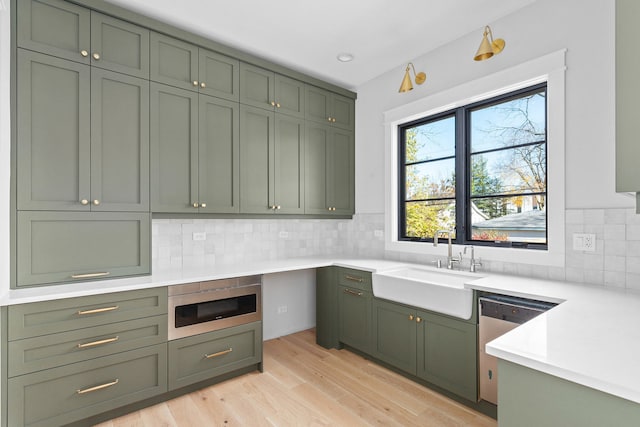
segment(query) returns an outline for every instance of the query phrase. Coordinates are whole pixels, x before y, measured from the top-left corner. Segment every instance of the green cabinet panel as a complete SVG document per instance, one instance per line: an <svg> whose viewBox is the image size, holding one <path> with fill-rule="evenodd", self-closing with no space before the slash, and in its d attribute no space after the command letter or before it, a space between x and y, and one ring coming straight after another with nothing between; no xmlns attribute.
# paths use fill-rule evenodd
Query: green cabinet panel
<svg viewBox="0 0 640 427"><path fill-rule="evenodd" d="M57 210L89 210L89 205L81 205L81 199L90 199L90 111L88 107L90 102L90 67L33 52L18 49L18 84L17 121L18 125L17 140L17 208L24 210L52 209Z"/></svg>
<svg viewBox="0 0 640 427"><path fill-rule="evenodd" d="M270 204L276 206L275 212L285 214L304 213L304 149L305 125L302 119L275 113L275 137L272 152L272 165L273 185L270 189Z"/></svg>
<svg viewBox="0 0 640 427"><path fill-rule="evenodd" d="M77 362L147 346L159 344L166 342L168 324L166 315L160 315L88 328L12 341L8 345L9 363L8 376L12 377Z"/></svg>
<svg viewBox="0 0 640 427"><path fill-rule="evenodd" d="M342 267L337 269L337 284L366 291L372 292L372 277L370 272Z"/></svg>
<svg viewBox="0 0 640 427"><path fill-rule="evenodd" d="M94 66L147 79L149 78L149 30L121 20L92 11L91 16L91 62Z"/></svg>
<svg viewBox="0 0 640 427"><path fill-rule="evenodd" d="M244 63L240 63L240 102L244 104L301 118L304 118L305 110L305 85L301 82L259 67Z"/></svg>
<svg viewBox="0 0 640 427"><path fill-rule="evenodd" d="M150 49L151 67L150 76L151 80L184 89L233 101L239 101L239 60L184 42L168 36L151 32Z"/></svg>
<svg viewBox="0 0 640 427"><path fill-rule="evenodd" d="M161 344L90 360L9 379L8 384L8 424L12 426L45 426L60 425L83 419L112 409L166 392L167 388L167 344Z"/></svg>
<svg viewBox="0 0 640 427"><path fill-rule="evenodd" d="M61 0L21 0L16 2L18 7L17 38L17 45L21 47L86 64L90 64L90 13L89 9Z"/></svg>
<svg viewBox="0 0 640 427"><path fill-rule="evenodd" d="M307 122L305 166L305 213L314 214L353 215L355 208L354 179L354 144L353 133L333 128L327 125L314 124Z"/></svg>
<svg viewBox="0 0 640 427"><path fill-rule="evenodd" d="M91 73L91 188L90 197L93 211L149 211L149 81L109 71L94 68Z"/></svg>
<svg viewBox="0 0 640 427"><path fill-rule="evenodd" d="M168 345L169 357L169 389L172 390L205 380L242 368L261 363L262 359L262 322L257 322L242 325L171 341Z"/></svg>
<svg viewBox="0 0 640 427"><path fill-rule="evenodd" d="M417 375L429 382L450 391L471 401L476 402L477 396L477 324L471 323L432 313L418 311L416 315L424 320L418 324L418 334L417 338L418 356Z"/></svg>
<svg viewBox="0 0 640 427"><path fill-rule="evenodd" d="M353 287L338 286L338 305L339 341L352 347L367 353L371 353L373 328L372 313L372 293L352 288Z"/></svg>
<svg viewBox="0 0 640 427"><path fill-rule="evenodd" d="M337 308L338 304L337 289L337 281L336 276L339 269L335 267L324 267L316 269L316 343L321 346L327 348L339 348L338 325L338 315Z"/></svg>
<svg viewBox="0 0 640 427"><path fill-rule="evenodd" d="M352 131L355 129L355 102L353 99L310 85L306 85L306 101L305 119L321 123L327 123L333 126Z"/></svg>
<svg viewBox="0 0 640 427"><path fill-rule="evenodd" d="M151 164L152 212L195 213L199 212L222 213L234 213L239 211L239 148L240 140L238 103L203 95L169 86L151 83Z"/></svg>
<svg viewBox="0 0 640 427"><path fill-rule="evenodd" d="M79 281L101 277L115 277L150 273L150 213L126 213L22 211L17 214L17 232L20 237L17 247L17 287L32 285Z"/></svg>
<svg viewBox="0 0 640 427"><path fill-rule="evenodd" d="M373 298L373 318L374 325L373 356L413 375L416 375L417 351L417 332L416 310L409 307Z"/></svg>
<svg viewBox="0 0 640 427"><path fill-rule="evenodd" d="M72 298L15 305L8 307L9 324L8 337L9 341L88 328L146 317L166 315L168 311L167 304L167 287L145 289Z"/></svg>

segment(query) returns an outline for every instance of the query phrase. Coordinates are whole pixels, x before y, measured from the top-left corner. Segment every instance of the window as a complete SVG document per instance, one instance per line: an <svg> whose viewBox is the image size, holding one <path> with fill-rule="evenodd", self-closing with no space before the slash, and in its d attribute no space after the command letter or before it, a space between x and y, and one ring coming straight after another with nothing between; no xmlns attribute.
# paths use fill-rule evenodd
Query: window
<svg viewBox="0 0 640 427"><path fill-rule="evenodd" d="M455 230L455 243L513 247L546 248L548 243L547 220L547 84L543 83L476 103L463 106L399 126L398 240L432 240L436 230Z"/></svg>

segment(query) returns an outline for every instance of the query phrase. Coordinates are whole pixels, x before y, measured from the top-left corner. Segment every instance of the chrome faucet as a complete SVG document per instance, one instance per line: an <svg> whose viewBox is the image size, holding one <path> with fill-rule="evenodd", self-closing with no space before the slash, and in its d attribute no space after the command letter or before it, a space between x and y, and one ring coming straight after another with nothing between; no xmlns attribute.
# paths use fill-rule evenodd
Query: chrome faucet
<svg viewBox="0 0 640 427"><path fill-rule="evenodd" d="M434 247L438 247L438 239L440 234L446 234L448 241L447 264L447 269L453 269L454 264L460 262L462 257L454 258L452 255L452 235L455 230L437 230L434 235L434 241L433 243Z"/></svg>
<svg viewBox="0 0 640 427"><path fill-rule="evenodd" d="M482 266L482 263L479 258L477 261L475 258L474 250L474 246L470 245L472 246L465 246L463 252L465 255L467 251L467 248L470 248L471 252L470 267L470 272L476 272L477 268L477 267Z"/></svg>

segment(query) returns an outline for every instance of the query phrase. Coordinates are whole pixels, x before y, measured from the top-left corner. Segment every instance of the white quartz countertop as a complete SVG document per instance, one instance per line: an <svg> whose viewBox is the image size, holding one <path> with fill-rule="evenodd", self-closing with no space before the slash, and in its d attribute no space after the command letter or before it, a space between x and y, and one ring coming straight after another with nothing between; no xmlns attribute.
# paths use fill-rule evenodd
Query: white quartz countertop
<svg viewBox="0 0 640 427"><path fill-rule="evenodd" d="M497 357L635 402L640 403L640 293L553 281L492 274L481 272L478 279L469 281L465 286L470 289L560 303L554 308L487 344L486 352ZM323 267L332 265L374 272L401 267L409 263L376 259L352 259L336 256L330 257L297 258L231 265L154 271L153 275L5 291L0 297L0 306L155 287L260 274L267 274Z"/></svg>

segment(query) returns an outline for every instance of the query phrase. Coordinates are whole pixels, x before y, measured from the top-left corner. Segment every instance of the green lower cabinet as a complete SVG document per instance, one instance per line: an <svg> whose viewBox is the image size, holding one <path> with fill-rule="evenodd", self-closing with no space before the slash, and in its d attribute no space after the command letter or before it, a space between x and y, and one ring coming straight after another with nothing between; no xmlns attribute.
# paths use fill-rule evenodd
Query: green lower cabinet
<svg viewBox="0 0 640 427"><path fill-rule="evenodd" d="M11 378L8 382L8 426L44 426L61 425L84 419L143 399L149 398L167 391L167 344L160 344L34 373Z"/></svg>
<svg viewBox="0 0 640 427"><path fill-rule="evenodd" d="M325 348L339 348L337 309L337 293L336 276L337 268L333 267L324 267L316 269L316 343Z"/></svg>
<svg viewBox="0 0 640 427"><path fill-rule="evenodd" d="M262 362L262 322L254 322L248 324L175 340L169 342L169 390L173 390Z"/></svg>
<svg viewBox="0 0 640 427"><path fill-rule="evenodd" d="M477 324L437 314L417 311L417 318L423 319L418 324L417 333L417 350L418 362L417 376L429 382L474 402L477 400Z"/></svg>
<svg viewBox="0 0 640 427"><path fill-rule="evenodd" d="M338 286L338 322L339 326L338 331L340 342L359 350L367 353L371 353L372 341L372 292L361 290L355 287Z"/></svg>
<svg viewBox="0 0 640 427"><path fill-rule="evenodd" d="M416 351L417 327L415 309L375 298L373 298L373 313L375 334L374 339L374 351L373 355L377 358L413 375L416 375L417 357Z"/></svg>

